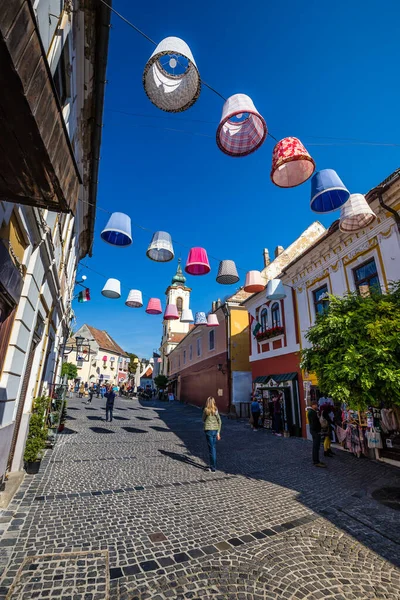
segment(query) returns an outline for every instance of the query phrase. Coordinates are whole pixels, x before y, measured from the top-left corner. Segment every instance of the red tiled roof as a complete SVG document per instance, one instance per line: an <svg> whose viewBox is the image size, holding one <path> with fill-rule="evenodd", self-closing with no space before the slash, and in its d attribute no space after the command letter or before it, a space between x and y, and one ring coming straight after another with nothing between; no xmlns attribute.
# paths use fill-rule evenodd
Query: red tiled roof
<svg viewBox="0 0 400 600"><path fill-rule="evenodd" d="M152 375L153 371L152 367L150 367L146 370L145 374L141 377L150 378Z"/></svg>
<svg viewBox="0 0 400 600"><path fill-rule="evenodd" d="M91 326L86 325L93 337L97 343L100 349L115 353L123 356L127 356L126 352L117 344L105 330L99 330Z"/></svg>

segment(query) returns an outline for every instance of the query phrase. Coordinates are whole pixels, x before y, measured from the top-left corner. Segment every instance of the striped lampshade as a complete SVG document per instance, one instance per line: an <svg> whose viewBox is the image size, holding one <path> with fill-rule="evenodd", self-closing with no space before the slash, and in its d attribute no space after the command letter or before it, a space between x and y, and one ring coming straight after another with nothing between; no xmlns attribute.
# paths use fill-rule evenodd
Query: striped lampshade
<svg viewBox="0 0 400 600"><path fill-rule="evenodd" d="M352 232L357 231L371 224L377 217L363 195L357 193L351 195L348 201L343 206L341 210L339 227L342 232Z"/></svg>
<svg viewBox="0 0 400 600"><path fill-rule="evenodd" d="M257 110L251 98L244 94L235 94L227 99L223 107L221 120L217 130L216 138L218 147L226 154L235 157L245 156L255 151L262 145L266 138L267 134L267 126L264 119Z"/></svg>
<svg viewBox="0 0 400 600"><path fill-rule="evenodd" d="M126 306L133 308L141 308L143 305L142 292L139 290L132 289L129 293L127 299L125 303Z"/></svg>

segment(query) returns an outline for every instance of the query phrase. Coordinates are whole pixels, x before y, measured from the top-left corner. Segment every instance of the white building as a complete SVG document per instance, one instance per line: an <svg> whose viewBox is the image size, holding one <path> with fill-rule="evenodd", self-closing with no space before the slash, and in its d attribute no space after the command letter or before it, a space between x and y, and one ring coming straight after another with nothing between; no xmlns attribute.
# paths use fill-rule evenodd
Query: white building
<svg viewBox="0 0 400 600"><path fill-rule="evenodd" d="M110 10L97 0L82 3L77 0L23 0L9 3L0 13L0 57L2 78L7 82L0 96L0 136L3 146L8 148L7 161L0 164L0 364L0 484L6 471L20 470L23 463L23 453L33 398L43 393L57 378L61 367L60 349L68 338L77 262L91 252L93 238L110 15Z"/></svg>

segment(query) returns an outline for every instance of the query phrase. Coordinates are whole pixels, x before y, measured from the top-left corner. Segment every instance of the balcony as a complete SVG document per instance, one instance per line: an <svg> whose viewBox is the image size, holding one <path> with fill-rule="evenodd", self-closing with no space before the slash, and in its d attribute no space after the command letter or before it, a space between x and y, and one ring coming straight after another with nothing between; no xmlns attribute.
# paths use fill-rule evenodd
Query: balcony
<svg viewBox="0 0 400 600"><path fill-rule="evenodd" d="M279 326L275 326L270 328L263 331L259 331L256 335L256 338L258 342L262 342L266 340L280 336L284 334L284 327Z"/></svg>
<svg viewBox="0 0 400 600"><path fill-rule="evenodd" d="M60 212L75 212L79 189L80 177L42 44L30 0L10 0L2 4L0 19L0 108L0 200L40 207Z"/></svg>

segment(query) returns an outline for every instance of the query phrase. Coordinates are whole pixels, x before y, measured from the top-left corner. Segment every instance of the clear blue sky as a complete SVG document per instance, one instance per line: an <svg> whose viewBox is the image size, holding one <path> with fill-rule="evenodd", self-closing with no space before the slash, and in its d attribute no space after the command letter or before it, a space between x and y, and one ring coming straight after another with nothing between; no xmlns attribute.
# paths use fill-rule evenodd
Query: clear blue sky
<svg viewBox="0 0 400 600"><path fill-rule="evenodd" d="M266 120L270 132L279 139L291 135L301 138L316 161L317 169L334 168L351 192L367 192L399 166L400 147L356 145L329 138L347 138L364 141L400 143L399 96L398 70L400 61L399 30L400 8L398 1L349 0L330 3L315 0L305 3L294 0L285 2L224 0L165 5L162 1L140 2L113 0L113 6L157 42L171 34L182 38L190 45L202 78L226 97L236 93L247 93ZM309 209L310 183L288 190L279 189L270 182L271 153L275 142L269 138L255 154L237 159L226 156L215 145L215 130L220 118L223 101L204 86L196 105L181 114L169 114L156 109L147 98L142 87L142 71L154 47L114 15L112 19L98 197L98 206L128 213L132 220L155 231L164 230L187 246L204 246L212 256L233 259L242 269L262 269L262 249L268 246L271 256L277 245L287 246L313 221L318 219L326 226L339 217L338 212L320 217ZM86 323L108 331L124 349L148 357L159 345L163 319L123 305L129 288L139 288L148 296L159 296L165 302L165 291L176 269L176 262L155 264L144 256L151 234L133 227L134 244L125 250L111 247L99 238L108 216L97 210L93 258L82 261L107 276L120 279L125 289L120 300L106 300L100 293L105 280L84 268L93 301L74 305L79 325ZM220 286L215 281L218 263L212 260L212 271L207 277L188 277L187 284L192 288L191 309L209 311L212 300L234 292L237 286ZM187 249L176 246L176 255L186 261ZM147 116L128 116L115 111ZM189 133L164 130L179 129Z"/></svg>

